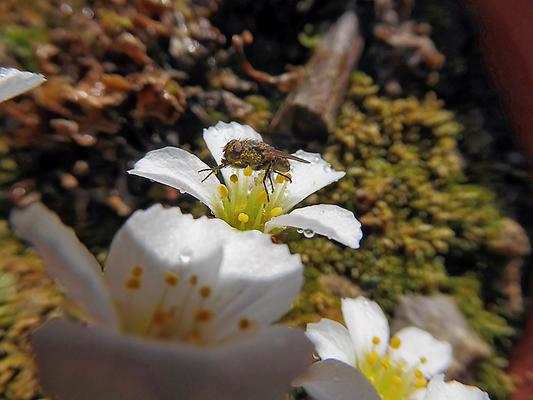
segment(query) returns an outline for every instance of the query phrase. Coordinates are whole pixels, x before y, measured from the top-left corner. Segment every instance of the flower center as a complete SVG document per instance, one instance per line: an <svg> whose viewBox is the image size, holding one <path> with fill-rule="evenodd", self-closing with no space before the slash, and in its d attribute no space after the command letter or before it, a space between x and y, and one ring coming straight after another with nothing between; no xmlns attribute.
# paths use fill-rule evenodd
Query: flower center
<svg viewBox="0 0 533 400"><path fill-rule="evenodd" d="M271 219L289 211L284 208L286 188L290 180L278 174L272 181L267 178L265 182L268 194L263 183L265 175L264 171L256 173L249 167L242 169L235 169L226 185L219 185L215 203L216 203L215 216L226 221L231 226L240 230L255 230L264 231L265 223ZM287 172L286 176L291 177Z"/></svg>
<svg viewBox="0 0 533 400"><path fill-rule="evenodd" d="M176 272L166 271L160 278L159 285L161 289L158 294L157 301L151 309L140 313L135 301L144 299L147 294L145 290L144 268L135 265L124 282L124 287L129 291L129 298L126 303L118 305L123 321L123 330L128 332L147 337L151 337L163 340L175 339L198 346L206 346L210 344L209 336L213 333L211 324L217 315L215 304L210 300L215 296L214 287L202 281L201 277L193 273L184 272L182 276ZM234 335L251 331L255 325L255 321L244 316L235 322L231 330ZM155 281L150 285L157 285Z"/></svg>
<svg viewBox="0 0 533 400"><path fill-rule="evenodd" d="M411 368L401 361L394 358L393 353L401 346L401 342L399 338L393 337L389 343L389 347L383 356L378 355L377 347L380 343L380 338L374 337L372 342L373 347L363 360L357 362L357 368L367 377L383 400L407 400L412 393L427 386L427 381L424 377L423 373L417 368ZM427 359L423 357L420 361L420 365L426 363Z"/></svg>

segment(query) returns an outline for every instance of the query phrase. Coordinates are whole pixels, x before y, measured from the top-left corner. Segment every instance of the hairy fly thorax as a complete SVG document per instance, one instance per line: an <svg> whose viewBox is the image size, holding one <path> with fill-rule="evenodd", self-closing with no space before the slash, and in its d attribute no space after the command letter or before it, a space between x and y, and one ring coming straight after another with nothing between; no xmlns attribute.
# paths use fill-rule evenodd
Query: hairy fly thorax
<svg viewBox="0 0 533 400"><path fill-rule="evenodd" d="M308 161L276 149L270 145L262 141L249 139L238 140L234 139L226 143L223 149L223 157L220 165L211 169L201 170L198 172L211 171L202 181L202 182L212 174L217 173L223 168L230 166L236 168L245 168L249 167L254 171L264 170L263 184L268 197L266 181L268 179L273 189L271 174L274 173L283 177L291 181L290 175L286 174L290 169L290 165L289 160L305 163L310 163Z"/></svg>

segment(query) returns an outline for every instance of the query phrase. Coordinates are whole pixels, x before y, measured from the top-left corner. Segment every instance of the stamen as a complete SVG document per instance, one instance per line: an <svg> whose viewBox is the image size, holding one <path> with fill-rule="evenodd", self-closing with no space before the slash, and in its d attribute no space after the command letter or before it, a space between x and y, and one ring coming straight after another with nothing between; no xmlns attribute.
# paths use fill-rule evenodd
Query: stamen
<svg viewBox="0 0 533 400"><path fill-rule="evenodd" d="M198 283L198 279L197 275L191 275L189 278L189 283L194 286Z"/></svg>
<svg viewBox="0 0 533 400"><path fill-rule="evenodd" d="M243 172L245 176L250 177L252 175L253 171L251 167L249 166L247 166L244 170Z"/></svg>
<svg viewBox="0 0 533 400"><path fill-rule="evenodd" d="M366 362L367 360L368 364L373 365L377 362L379 358L379 353L378 355L377 351L372 351L367 355Z"/></svg>
<svg viewBox="0 0 533 400"><path fill-rule="evenodd" d="M223 184L221 184L218 186L218 190L219 194L222 198L226 198L229 196L229 192L227 187Z"/></svg>
<svg viewBox="0 0 533 400"><path fill-rule="evenodd" d="M140 288L141 286L141 279L140 279L137 277L132 276L125 281L125 287L128 289L135 290Z"/></svg>
<svg viewBox="0 0 533 400"><path fill-rule="evenodd" d="M391 380L393 384L398 385L398 386L402 385L403 381L403 380L400 376L396 375L394 376L393 376Z"/></svg>
<svg viewBox="0 0 533 400"><path fill-rule="evenodd" d="M142 275L144 271L142 267L138 266L135 266L132 270L132 275L135 277L140 278Z"/></svg>
<svg viewBox="0 0 533 400"><path fill-rule="evenodd" d="M201 309L199 310L198 310L195 316L195 321L200 323L204 323L209 321L212 318L214 314L212 310L206 309Z"/></svg>
<svg viewBox="0 0 533 400"><path fill-rule="evenodd" d="M279 207L274 207L270 212L271 218L277 217L283 213L283 209L282 208L278 206Z"/></svg>
<svg viewBox="0 0 533 400"><path fill-rule="evenodd" d="M427 380L423 379L417 379L415 383L415 387L418 389L425 388L427 385Z"/></svg>
<svg viewBox="0 0 533 400"><path fill-rule="evenodd" d="M238 181L238 176L236 174L232 174L230 177L230 181L234 184L236 184Z"/></svg>
<svg viewBox="0 0 533 400"><path fill-rule="evenodd" d="M180 280L179 276L174 273L170 271L167 271L164 276L164 281L168 284L173 287L179 284Z"/></svg>
<svg viewBox="0 0 533 400"><path fill-rule="evenodd" d="M204 299L208 298L210 296L211 292L211 288L208 286L204 286L199 289L200 296Z"/></svg>
<svg viewBox="0 0 533 400"><path fill-rule="evenodd" d="M249 217L246 213L242 213L242 212L238 214L238 220L243 223L247 223L249 221Z"/></svg>
<svg viewBox="0 0 533 400"><path fill-rule="evenodd" d="M423 378L423 374L421 370L417 369L416 368L414 372L415 376L415 377L419 378Z"/></svg>
<svg viewBox="0 0 533 400"><path fill-rule="evenodd" d="M372 339L372 343L377 346L378 345L382 342L381 341L379 337L375 336Z"/></svg>
<svg viewBox="0 0 533 400"><path fill-rule="evenodd" d="M239 329L242 331L246 330L251 326L251 322L249 319L245 318L241 318L239 321Z"/></svg>
<svg viewBox="0 0 533 400"><path fill-rule="evenodd" d="M276 177L276 181L278 184L282 184L285 180L286 178L281 175L278 174Z"/></svg>
<svg viewBox="0 0 533 400"><path fill-rule="evenodd" d="M268 202L268 197L267 193L263 190L259 195L258 200L259 198L260 203L264 204Z"/></svg>
<svg viewBox="0 0 533 400"><path fill-rule="evenodd" d="M285 179L288 183L289 182L292 180L292 175L289 173L284 174L286 175Z"/></svg>
<svg viewBox="0 0 533 400"><path fill-rule="evenodd" d="M394 349L398 349L401 345L401 339L395 336L390 340L390 347Z"/></svg>
<svg viewBox="0 0 533 400"><path fill-rule="evenodd" d="M423 357L420 358L421 365L422 364L428 363L427 362L427 358L423 356Z"/></svg>

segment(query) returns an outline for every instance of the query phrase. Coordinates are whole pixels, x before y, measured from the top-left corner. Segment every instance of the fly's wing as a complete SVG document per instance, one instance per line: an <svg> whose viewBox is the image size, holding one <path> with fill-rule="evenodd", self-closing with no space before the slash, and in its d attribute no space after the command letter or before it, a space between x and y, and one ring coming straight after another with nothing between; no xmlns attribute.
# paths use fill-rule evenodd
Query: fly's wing
<svg viewBox="0 0 533 400"><path fill-rule="evenodd" d="M276 157L296 161L303 163L309 164L310 162L304 159L297 157L285 152L275 149L272 148L268 150L268 151L273 158Z"/></svg>

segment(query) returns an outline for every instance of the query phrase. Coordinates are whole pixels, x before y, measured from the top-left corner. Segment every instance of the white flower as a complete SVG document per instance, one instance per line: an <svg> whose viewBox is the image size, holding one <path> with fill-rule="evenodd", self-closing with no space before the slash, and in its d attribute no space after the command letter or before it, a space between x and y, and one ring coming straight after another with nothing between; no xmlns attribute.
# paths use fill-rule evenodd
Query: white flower
<svg viewBox="0 0 533 400"><path fill-rule="evenodd" d="M200 175L197 171L210 168L196 156L182 149L173 147L166 147L147 153L144 158L138 161L129 173L151 179L190 194L207 205L216 217L222 219L235 228L243 230L259 230L265 232L273 232L288 227L297 228L308 237L318 233L353 248L358 248L362 235L360 224L351 212L335 205L315 205L291 211L297 204L313 193L325 186L342 178L346 173L336 171L317 154L309 153L299 150L293 155L311 162L306 164L290 160L292 184L280 175L275 178L273 192L268 197L263 185L264 171L254 171L250 168L240 169L228 167L221 170L225 184L221 183L213 174L204 181L205 173ZM220 123L204 131L203 137L217 164L221 163L224 145L232 139L245 139L262 140L261 135L248 126L234 123Z"/></svg>
<svg viewBox="0 0 533 400"><path fill-rule="evenodd" d="M307 325L307 335L315 344L317 353L322 360L335 359L356 368L366 376L383 400L389 400L420 398L426 392L427 380L433 376L447 369L452 362L452 349L449 343L436 340L431 334L416 327L410 327L400 330L394 337L390 338L388 321L378 304L363 297L352 299L342 299L342 312L347 328L337 322L327 319Z"/></svg>
<svg viewBox="0 0 533 400"><path fill-rule="evenodd" d="M46 80L42 75L33 73L20 71L13 68L4 68L0 67L0 103L34 88L42 84Z"/></svg>
<svg viewBox="0 0 533 400"><path fill-rule="evenodd" d="M71 230L62 224L57 216L40 204L33 204L27 208L13 211L11 221L16 232L32 243L43 257L49 274L65 287L68 294L85 312L89 322L87 326L61 319L49 321L35 333L33 341L43 386L52 395L67 399L119 398L130 399L240 399L259 398L267 400L280 397L290 380L307 367L312 348L304 333L282 327L268 326L287 311L301 286L303 268L299 256L290 254L286 245L273 245L269 237L257 232L237 232L221 220L204 218L195 219L176 208L168 209L157 206L134 213L114 237L104 271Z"/></svg>

